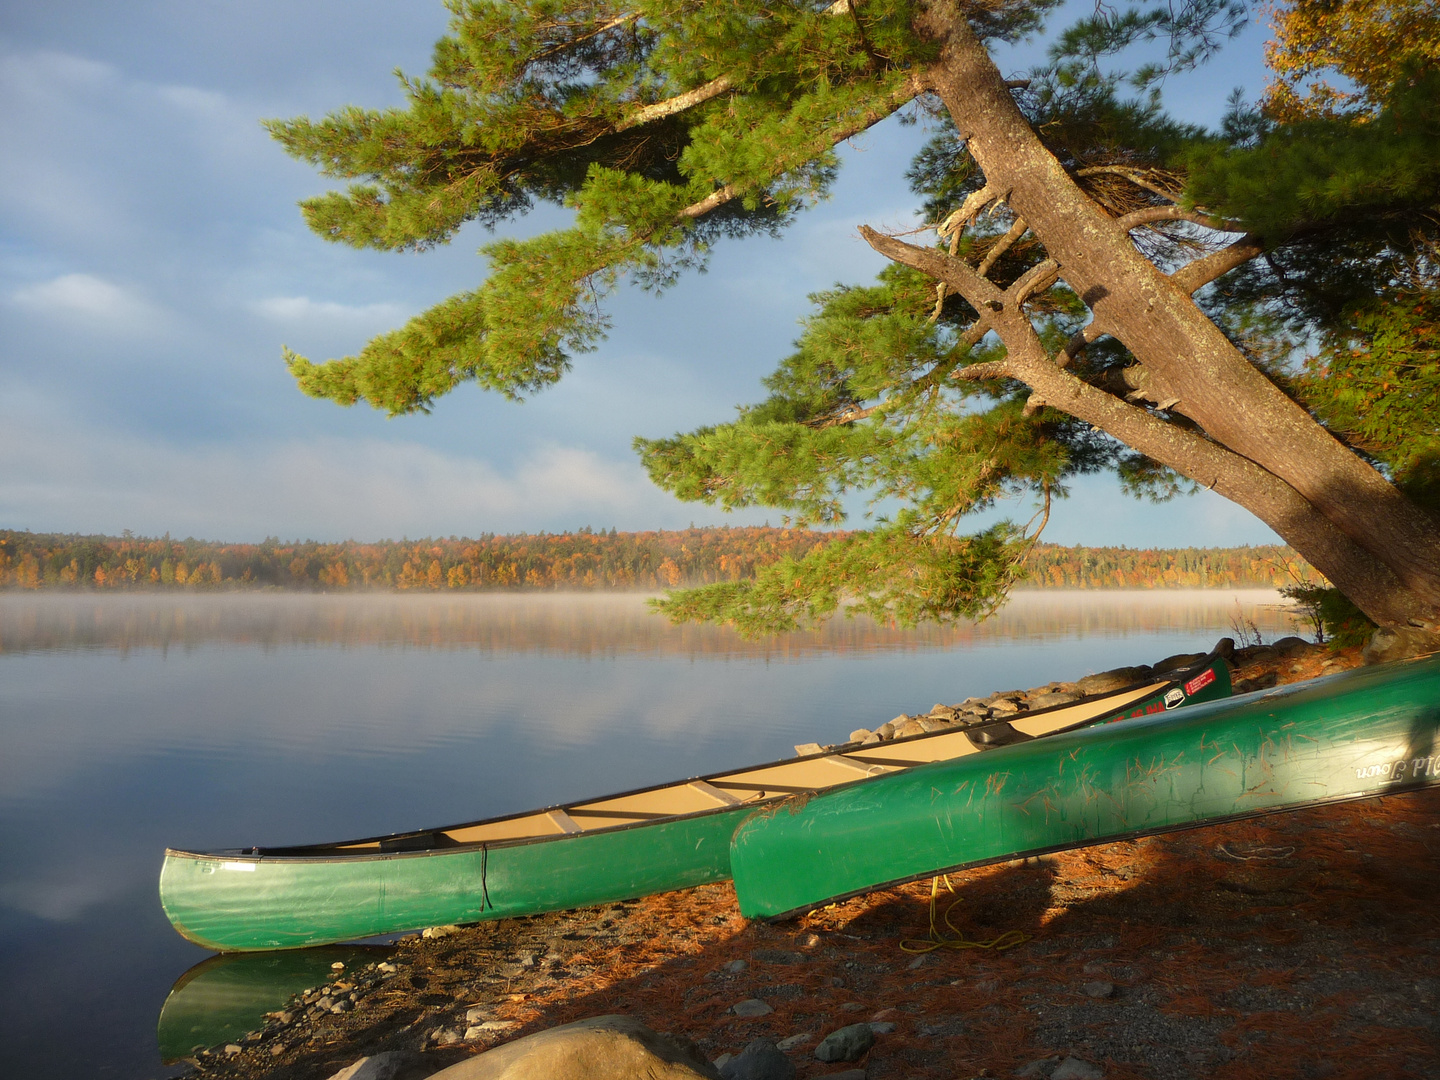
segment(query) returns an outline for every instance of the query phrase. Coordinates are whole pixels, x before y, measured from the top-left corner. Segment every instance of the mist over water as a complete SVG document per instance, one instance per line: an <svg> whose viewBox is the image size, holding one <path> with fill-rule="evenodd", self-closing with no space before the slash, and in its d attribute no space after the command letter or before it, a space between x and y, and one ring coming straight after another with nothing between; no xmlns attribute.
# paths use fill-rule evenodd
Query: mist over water
<svg viewBox="0 0 1440 1080"><path fill-rule="evenodd" d="M750 642L723 628L669 625L634 594L300 595L0 594L0 843L0 939L9 978L0 985L0 1060L25 1077L166 1076L155 1047L154 1023L171 981L207 954L174 934L160 910L155 888L163 849L309 843L455 823L787 756L796 742L840 742L855 728L999 689L1018 689L1209 647L1240 625L1253 626L1269 640L1294 631L1275 594L1266 592L1046 592L1022 593L989 622L903 631L864 620L834 620L818 631Z"/></svg>

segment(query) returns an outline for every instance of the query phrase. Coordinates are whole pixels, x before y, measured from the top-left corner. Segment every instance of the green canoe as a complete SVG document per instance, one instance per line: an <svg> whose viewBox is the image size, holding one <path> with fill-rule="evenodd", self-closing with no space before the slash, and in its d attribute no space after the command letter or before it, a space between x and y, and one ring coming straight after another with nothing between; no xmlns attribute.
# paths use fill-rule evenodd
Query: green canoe
<svg viewBox="0 0 1440 1080"><path fill-rule="evenodd" d="M741 912L748 918L781 918L885 886L988 863L1329 802L1375 796L1440 784L1440 657L1354 671L1186 709L1183 713L1141 718L996 749L992 754L936 763L835 791L774 804L750 816L735 833L730 860Z"/></svg>
<svg viewBox="0 0 1440 1080"><path fill-rule="evenodd" d="M999 748L1053 733L1229 695L1229 669L1223 660L1211 656L1195 667L1141 686L972 728L954 728L868 746L853 744L831 751L526 813L430 830L314 846L198 852L167 850L160 878L161 905L179 933L197 944L222 952L284 949L355 940L423 927L591 906L730 878L730 838L741 821L758 806L796 794L834 788L933 762L999 752Z"/></svg>

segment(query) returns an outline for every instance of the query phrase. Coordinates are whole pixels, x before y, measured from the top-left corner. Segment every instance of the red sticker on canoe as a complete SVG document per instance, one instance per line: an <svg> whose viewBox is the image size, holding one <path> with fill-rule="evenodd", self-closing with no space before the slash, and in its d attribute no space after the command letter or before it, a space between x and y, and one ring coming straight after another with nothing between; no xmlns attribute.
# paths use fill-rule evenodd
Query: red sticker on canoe
<svg viewBox="0 0 1440 1080"><path fill-rule="evenodd" d="M1206 686L1215 681L1216 675L1214 668L1210 668L1200 674L1188 682L1184 684L1184 689L1187 695L1193 695Z"/></svg>

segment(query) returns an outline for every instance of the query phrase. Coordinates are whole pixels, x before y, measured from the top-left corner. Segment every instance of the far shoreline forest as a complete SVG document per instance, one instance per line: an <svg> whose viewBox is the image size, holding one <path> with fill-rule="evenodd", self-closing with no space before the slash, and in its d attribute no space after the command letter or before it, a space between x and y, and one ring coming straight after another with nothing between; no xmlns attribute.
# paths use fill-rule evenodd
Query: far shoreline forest
<svg viewBox="0 0 1440 1080"><path fill-rule="evenodd" d="M51 589L183 591L259 590L344 591L653 590L752 579L758 570L787 558L797 559L837 537L837 533L768 527L715 527L627 532L584 529L572 532L368 542L264 541L257 543L231 543L186 539L36 533L0 529L0 589ZM1159 549L1036 544L1029 553L1020 589L1283 588L1316 580L1313 572L1287 545Z"/></svg>

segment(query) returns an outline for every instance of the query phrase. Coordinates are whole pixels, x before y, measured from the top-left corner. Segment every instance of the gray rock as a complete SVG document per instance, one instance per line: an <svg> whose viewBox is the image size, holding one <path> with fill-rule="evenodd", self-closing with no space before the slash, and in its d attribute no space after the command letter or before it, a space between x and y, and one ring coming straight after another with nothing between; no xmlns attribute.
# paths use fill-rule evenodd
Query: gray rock
<svg viewBox="0 0 1440 1080"><path fill-rule="evenodd" d="M1015 1070L1013 1075L1024 1080L1035 1080L1035 1078L1049 1078L1059 1064L1061 1059L1057 1056L1054 1056L1031 1062Z"/></svg>
<svg viewBox="0 0 1440 1080"><path fill-rule="evenodd" d="M763 1001L754 998L741 1001L731 1007L730 1012L735 1015L743 1017L756 1017L766 1015L774 1011L772 1007Z"/></svg>
<svg viewBox="0 0 1440 1080"><path fill-rule="evenodd" d="M767 948L754 950L751 955L754 960L762 963L784 965L793 965L805 963L806 959L804 954L797 951Z"/></svg>
<svg viewBox="0 0 1440 1080"><path fill-rule="evenodd" d="M1189 653L1187 654L1175 654L1156 663L1152 669L1153 674L1158 675L1185 668L1193 665L1204 659L1206 654L1200 653Z"/></svg>
<svg viewBox="0 0 1440 1080"><path fill-rule="evenodd" d="M875 1044L875 1034L868 1022L846 1026L827 1035L814 1050L814 1057L823 1062L853 1062L858 1060Z"/></svg>
<svg viewBox="0 0 1440 1080"><path fill-rule="evenodd" d="M1440 650L1440 634L1412 627L1382 627L1374 632L1362 652L1362 660L1366 665L1392 662Z"/></svg>
<svg viewBox="0 0 1440 1080"><path fill-rule="evenodd" d="M1151 675L1151 668L1143 666L1124 667L1086 676L1078 681L1077 688L1082 695L1088 695L1105 693L1121 689L1143 681Z"/></svg>
<svg viewBox="0 0 1440 1080"><path fill-rule="evenodd" d="M895 1022L889 1021L870 1021L869 1026L873 1034L878 1035L891 1034L896 1030L897 1026Z"/></svg>
<svg viewBox="0 0 1440 1080"><path fill-rule="evenodd" d="M1096 980L1084 983L1081 989L1085 995L1092 998L1101 999L1113 997L1117 989L1113 982Z"/></svg>
<svg viewBox="0 0 1440 1080"><path fill-rule="evenodd" d="M777 1048L783 1051L789 1051L798 1048L813 1039L813 1033L806 1032L802 1033L797 1033L780 1040L776 1044Z"/></svg>
<svg viewBox="0 0 1440 1080"><path fill-rule="evenodd" d="M612 1015L592 1018L543 1031L503 1045L452 1066L434 1075L445 1080L630 1080L642 1076L650 1080L721 1080L721 1074L688 1040L657 1033L632 1017Z"/></svg>
<svg viewBox="0 0 1440 1080"><path fill-rule="evenodd" d="M1100 1067L1090 1062L1074 1057L1068 1056L1050 1073L1049 1080L1103 1080L1105 1073Z"/></svg>
<svg viewBox="0 0 1440 1080"><path fill-rule="evenodd" d="M477 1024L483 1021L485 1017L485 1010L480 1007L472 1007L467 1010L465 1017L468 1024Z"/></svg>
<svg viewBox="0 0 1440 1080"><path fill-rule="evenodd" d="M1036 710L1061 706L1078 701L1082 698L1079 693L1055 691L1038 694L1028 699L1030 707Z"/></svg>
<svg viewBox="0 0 1440 1080"><path fill-rule="evenodd" d="M748 962L744 959L735 959L724 964L722 970L729 973L736 973L743 972L748 966Z"/></svg>
<svg viewBox="0 0 1440 1080"><path fill-rule="evenodd" d="M401 1051L391 1051L361 1058L349 1066L332 1075L328 1080L394 1080L401 1072L412 1071L422 1060L419 1055Z"/></svg>
<svg viewBox="0 0 1440 1080"><path fill-rule="evenodd" d="M767 1038L758 1038L747 1044L740 1054L729 1061L719 1070L723 1080L795 1080L796 1066L777 1046L775 1042Z"/></svg>
<svg viewBox="0 0 1440 1080"><path fill-rule="evenodd" d="M717 1070L723 1068L725 1064L732 1060L737 1055L727 1052L721 1054L713 1060L712 1064Z"/></svg>

